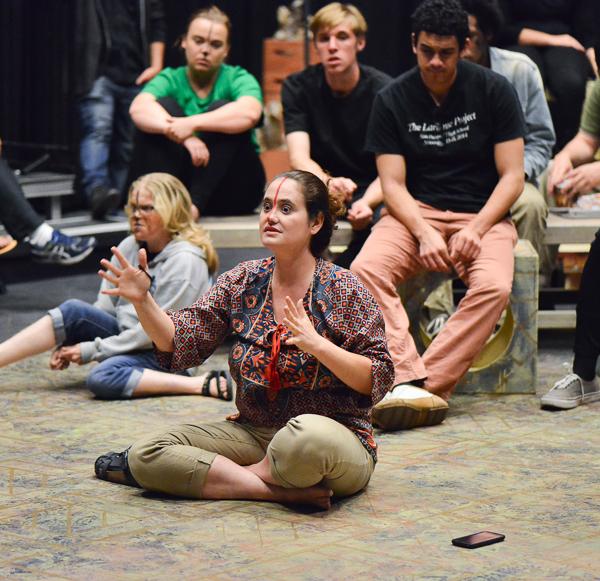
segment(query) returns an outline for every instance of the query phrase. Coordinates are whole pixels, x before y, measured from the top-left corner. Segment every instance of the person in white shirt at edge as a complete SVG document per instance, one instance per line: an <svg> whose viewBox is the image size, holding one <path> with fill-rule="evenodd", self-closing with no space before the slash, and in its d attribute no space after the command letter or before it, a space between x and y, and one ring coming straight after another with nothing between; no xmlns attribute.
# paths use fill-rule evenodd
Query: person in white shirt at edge
<svg viewBox="0 0 600 581"><path fill-rule="evenodd" d="M352 225L353 235L348 248L334 260L336 264L348 269L370 232L372 223L376 221L383 200L374 155L364 149L366 135L371 109L376 93L392 80L388 75L374 68L358 63L358 55L366 46L367 23L358 9L353 5L334 2L319 9L311 22L315 48L321 62L287 77L282 86L282 99L286 138L292 168L310 171L322 179L332 193L339 196L348 207L347 218Z"/></svg>

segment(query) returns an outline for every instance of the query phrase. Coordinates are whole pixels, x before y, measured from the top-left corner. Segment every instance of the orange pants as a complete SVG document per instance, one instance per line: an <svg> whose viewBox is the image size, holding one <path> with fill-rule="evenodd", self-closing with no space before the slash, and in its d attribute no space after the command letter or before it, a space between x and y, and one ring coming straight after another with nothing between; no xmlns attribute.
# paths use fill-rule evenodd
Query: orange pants
<svg viewBox="0 0 600 581"><path fill-rule="evenodd" d="M479 256L469 264L454 263L454 269L469 289L455 312L421 358L409 332L409 320L396 290L398 285L426 269L420 259L418 242L406 227L390 215L386 215L376 224L358 256L351 265L351 270L359 276L373 294L383 311L388 347L395 365L395 384L425 379L425 388L431 392L448 399L456 385L469 368L491 334L503 310L507 305L512 285L514 265L513 249L518 237L511 219L503 220L492 227L482 238L482 247ZM418 203L424 219L439 232L447 242L474 218L475 214L443 211Z"/></svg>

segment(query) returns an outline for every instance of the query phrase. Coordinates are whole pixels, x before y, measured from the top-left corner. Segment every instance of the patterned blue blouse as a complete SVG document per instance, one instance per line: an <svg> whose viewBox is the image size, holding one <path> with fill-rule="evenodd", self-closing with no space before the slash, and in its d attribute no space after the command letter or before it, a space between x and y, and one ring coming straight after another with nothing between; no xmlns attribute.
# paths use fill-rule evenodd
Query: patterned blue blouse
<svg viewBox="0 0 600 581"><path fill-rule="evenodd" d="M182 310L168 312L175 325L174 353L156 352L164 368L178 370L200 365L229 334L235 339L228 359L232 376L237 383L236 404L239 413L230 419L259 426L283 427L290 418L307 413L330 417L352 430L376 460L376 449L370 417L371 406L381 400L392 385L394 376L393 364L386 345L383 317L379 307L370 293L354 274L322 259L318 259L311 285L303 300L304 307L318 333L345 350L365 356L372 361L372 395L367 396L352 390L314 357L285 342L288 331L275 321L272 302L271 284L275 258L243 262L220 276L214 286L194 304ZM273 385L269 373L273 344L278 328L282 338L280 352L275 362L282 385Z"/></svg>

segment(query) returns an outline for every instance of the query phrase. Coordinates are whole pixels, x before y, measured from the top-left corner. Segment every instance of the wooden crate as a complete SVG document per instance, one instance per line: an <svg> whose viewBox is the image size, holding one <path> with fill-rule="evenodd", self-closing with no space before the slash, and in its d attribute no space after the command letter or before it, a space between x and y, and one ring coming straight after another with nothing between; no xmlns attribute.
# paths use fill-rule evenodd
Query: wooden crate
<svg viewBox="0 0 600 581"><path fill-rule="evenodd" d="M304 41L289 41L270 38L263 41L263 91L265 104L273 100L281 100L281 87L286 77L305 68L304 55ZM310 57L310 64L316 64L319 60L313 43L311 40L309 53Z"/></svg>
<svg viewBox="0 0 600 581"><path fill-rule="evenodd" d="M589 244L561 244L559 247L559 257L562 263L563 272L565 276L565 290L578 290L580 285L582 272L588 257L590 246Z"/></svg>

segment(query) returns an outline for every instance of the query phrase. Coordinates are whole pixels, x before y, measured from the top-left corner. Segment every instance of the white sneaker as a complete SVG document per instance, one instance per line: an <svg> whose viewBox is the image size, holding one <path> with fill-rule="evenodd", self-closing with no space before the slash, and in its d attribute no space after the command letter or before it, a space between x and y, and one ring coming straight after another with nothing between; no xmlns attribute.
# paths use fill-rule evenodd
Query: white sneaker
<svg viewBox="0 0 600 581"><path fill-rule="evenodd" d="M410 384L399 384L386 394L382 400L372 408L372 421L374 426L387 430L411 429L416 427L437 425L445 419L449 407L447 402L442 398L423 389Z"/></svg>
<svg viewBox="0 0 600 581"><path fill-rule="evenodd" d="M443 313L433 318L426 326L426 332L429 337L433 340L441 331L446 324L450 316L448 313Z"/></svg>
<svg viewBox="0 0 600 581"><path fill-rule="evenodd" d="M600 400L600 385L596 377L591 381L585 381L576 374L571 373L557 381L550 391L541 398L541 407L550 407L562 409L571 409L583 404L589 403Z"/></svg>

